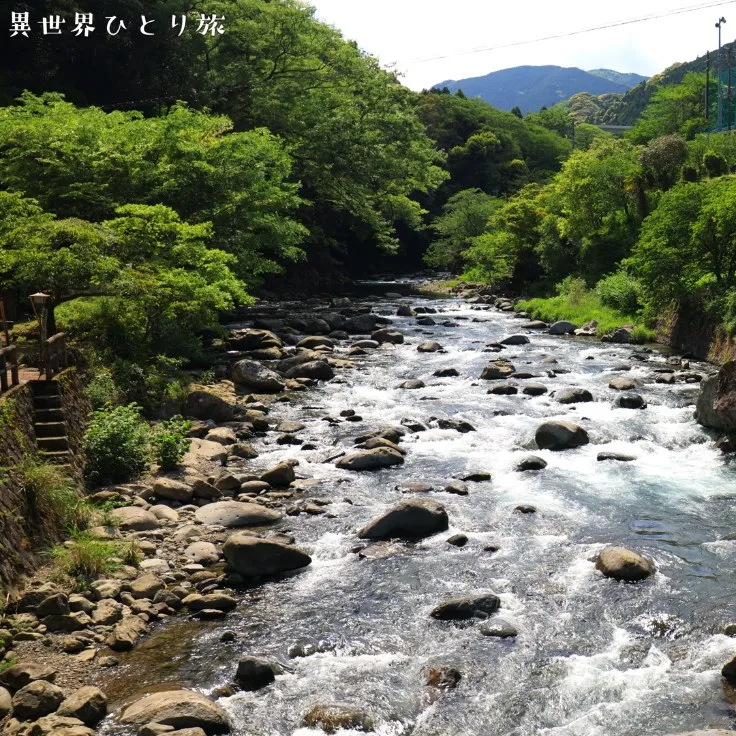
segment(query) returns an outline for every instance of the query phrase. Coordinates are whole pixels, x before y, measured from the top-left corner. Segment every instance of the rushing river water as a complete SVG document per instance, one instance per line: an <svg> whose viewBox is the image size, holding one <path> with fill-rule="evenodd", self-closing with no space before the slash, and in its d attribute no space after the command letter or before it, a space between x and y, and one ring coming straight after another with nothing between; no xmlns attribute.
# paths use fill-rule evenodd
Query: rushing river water
<svg viewBox="0 0 736 736"><path fill-rule="evenodd" d="M634 348L531 332L531 344L506 349L500 356L482 352L485 344L520 331L520 321L509 314L480 310L458 300L410 299L412 304L439 308L439 319L456 319L458 327L418 327L414 318L393 318L394 325L405 333L408 343L358 359L356 369L339 371L340 382L326 383L274 408L279 417L308 423L302 435L322 446L351 445L353 436L411 418L426 424L431 416L467 419L477 431L465 434L434 428L404 437L406 464L374 473L349 473L329 464L310 464L298 447L279 447L272 432L253 466L262 469L290 456L301 459L297 475L321 480L312 495L330 499L329 515L288 517L282 524L313 557L312 565L294 576L253 589L223 624L173 624L168 634L191 639L185 653L154 674L209 692L231 680L239 656L262 656L280 661L286 669L268 689L222 699L238 736L314 733L300 724L313 703L346 702L367 711L376 721L376 734L492 736L653 736L708 727L733 728L736 718L720 681L720 666L736 652L736 642L722 633L736 618L736 541L718 541L736 530L734 471L692 418L697 384L655 385L653 371L664 366L665 355L647 353L645 362L631 358ZM491 471L492 481L469 484L469 496L430 493L447 508L451 529L416 544L404 544L400 554L384 559L360 559L354 552L359 528L403 497L396 484L419 480L443 488L453 477L476 471ZM503 640L480 635L478 621L466 625L432 620L428 612L443 599L492 591L501 596L500 617L518 627L518 638ZM551 391L580 386L592 391L594 403L563 406L550 397L487 395L491 382L478 380L484 365L497 357L507 358ZM567 452L532 451L549 462L544 471L520 473L513 466L527 453L537 427L547 417L576 421L588 430L592 444ZM603 545L612 543L630 547L656 560L658 575L634 586L603 579L591 560ZM640 379L647 410L614 409L609 380L618 374ZM453 665L464 675L457 689L435 697L426 685L426 671L436 665ZM146 645L124 665L126 677L146 682ZM331 424L322 419L346 409L355 409L364 422ZM289 648L298 643L318 643L323 652L290 659ZM597 461L597 453L608 450L635 454L636 462ZM421 340L438 340L447 352L423 355L415 349ZM397 300L370 301L381 314L395 315ZM408 378L421 378L427 387L415 391L395 388ZM461 549L446 543L451 534L465 533L470 541ZM433 378L437 368L457 368L460 378ZM218 641L224 628L238 633L235 644ZM513 513L518 504L533 504L537 514ZM159 658L167 657L167 646L159 646Z"/></svg>

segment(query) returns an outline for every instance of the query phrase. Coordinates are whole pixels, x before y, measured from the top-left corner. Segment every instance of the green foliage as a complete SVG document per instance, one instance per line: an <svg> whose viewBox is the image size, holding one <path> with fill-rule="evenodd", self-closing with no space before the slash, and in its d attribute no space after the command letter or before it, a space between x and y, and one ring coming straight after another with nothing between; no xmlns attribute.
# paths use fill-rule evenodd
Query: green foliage
<svg viewBox="0 0 736 736"><path fill-rule="evenodd" d="M714 178L727 174L729 170L728 162L725 157L713 151L707 151L703 157L703 166L709 177Z"/></svg>
<svg viewBox="0 0 736 736"><path fill-rule="evenodd" d="M690 140L698 133L705 129L704 101L706 80L704 74L690 72L685 75L680 83L672 85L664 85L657 87L641 116L637 121L630 136L634 142L645 143L653 139L673 134L679 134L686 140Z"/></svg>
<svg viewBox="0 0 736 736"><path fill-rule="evenodd" d="M163 471L169 471L176 468L187 451L190 443L187 434L192 425L190 421L186 421L181 416L177 416L163 421L156 425L151 434L150 442L153 449L154 458Z"/></svg>
<svg viewBox="0 0 736 736"><path fill-rule="evenodd" d="M86 386L86 392L94 410L102 409L107 404L115 404L120 403L121 395L119 390L115 383L112 371L106 367L99 367L92 373Z"/></svg>
<svg viewBox="0 0 736 736"><path fill-rule="evenodd" d="M469 247L474 237L482 234L485 230L490 216L501 205L498 200L478 189L472 189L459 192L451 197L444 207L442 216L434 221L432 228L440 237L433 241L425 256L425 260L429 265L457 271L462 263L463 254Z"/></svg>
<svg viewBox="0 0 736 736"><path fill-rule="evenodd" d="M90 583L101 576L112 574L122 565L138 566L142 557L137 542L113 542L96 539L87 533L73 535L72 539L65 544L54 547L51 552L51 556L54 561L53 579L69 585L73 590L85 591Z"/></svg>
<svg viewBox="0 0 736 736"><path fill-rule="evenodd" d="M604 306L609 307L622 313L632 315L637 313L641 306L641 283L624 270L619 270L598 282L595 287L595 292Z"/></svg>
<svg viewBox="0 0 736 736"><path fill-rule="evenodd" d="M34 455L28 454L16 465L10 469L12 480L25 494L30 508L39 515L50 534L66 534L87 527L90 514L89 509L83 500L79 490L70 476L59 467L43 461Z"/></svg>
<svg viewBox="0 0 736 736"><path fill-rule="evenodd" d="M141 408L135 404L114 407L109 404L102 409L94 411L84 437L84 445L87 461L85 472L89 483L94 486L106 483L124 482L142 473L147 469L149 461L148 438L149 430L146 424L141 418Z"/></svg>
<svg viewBox="0 0 736 736"><path fill-rule="evenodd" d="M675 134L661 137L649 142L640 155L640 161L650 187L665 191L670 188L679 180L682 168L688 156L688 151L686 143L680 135Z"/></svg>

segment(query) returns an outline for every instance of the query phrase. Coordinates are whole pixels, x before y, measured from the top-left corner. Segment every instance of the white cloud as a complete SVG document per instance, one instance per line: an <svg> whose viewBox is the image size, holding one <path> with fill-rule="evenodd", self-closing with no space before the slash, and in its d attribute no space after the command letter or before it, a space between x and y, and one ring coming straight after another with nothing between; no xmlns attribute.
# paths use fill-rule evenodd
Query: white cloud
<svg viewBox="0 0 736 736"><path fill-rule="evenodd" d="M670 12L676 9L704 3L708 0L647 0L646 6L639 0L619 0L615 3L592 3L588 0L528 0L524 3L470 0L311 0L319 18L340 29L346 37L356 40L362 48L378 57L384 65L395 63L409 87L420 89L444 80L479 76L499 69L528 64L553 64L587 69L606 68L649 75L656 73L678 61L688 61L717 46L716 22L720 16L733 16L731 25L724 25L724 43L736 36L736 0L722 6L570 37L474 54L462 53L476 48L503 45L644 16ZM419 61L438 56L447 57L432 61Z"/></svg>

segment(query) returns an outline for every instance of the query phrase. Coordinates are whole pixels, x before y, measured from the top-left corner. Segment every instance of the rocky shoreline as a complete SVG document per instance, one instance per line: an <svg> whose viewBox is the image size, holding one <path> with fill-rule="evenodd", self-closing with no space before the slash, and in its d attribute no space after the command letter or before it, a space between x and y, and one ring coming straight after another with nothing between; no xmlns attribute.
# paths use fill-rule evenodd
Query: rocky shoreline
<svg viewBox="0 0 736 736"><path fill-rule="evenodd" d="M323 381L341 382L343 372L362 370L371 354L405 344L409 337L392 325L393 319L343 298L305 303L297 316L293 304L256 307L238 316L253 326L232 329L228 340L213 345L221 357L216 372L221 379L215 386L196 386L187 398L184 413L194 420L190 448L179 471L97 491L90 500L110 507L108 523L89 531L97 539L132 542L142 556L138 566L120 564L114 574L95 581L87 589L71 592L46 579L42 570L0 621L0 652L8 666L0 675L0 716L3 736L91 736L109 712L103 685L126 652L133 650L161 621L177 617L203 621L225 620L246 591L275 576L295 574L313 562L308 549L284 526L290 517L303 515L331 517L334 498L322 492L319 477L301 477L299 456L357 473L403 465L408 459L401 440L432 427L468 434L476 429L463 419L434 418L422 423L408 416L395 426L369 426L338 446L322 446L309 439L307 423L280 418L278 410ZM448 509L427 495L436 489L462 496L487 476L482 472L449 479L440 490L416 481L396 489L407 495L356 532L355 553L366 559L390 556L396 546L448 530ZM230 729L228 714L211 698L190 690L162 691L126 703L114 702L112 718L146 736L168 733L184 736L224 733ZM440 621L478 621L482 636L513 639L518 631L498 615L502 603L495 593L438 601L430 616ZM478 379L492 395L545 395L544 375L527 373L509 359L492 356ZM609 544L594 561L602 576L634 584L658 573L654 561L630 549ZM331 733L340 728L370 731L374 725L369 715L343 703L324 702L303 713L303 725ZM223 698L239 689L253 691L270 685L281 671L279 662L253 656L243 658L233 667L232 686L216 694ZM563 451L590 443L585 427L568 421L540 421L533 442L538 450ZM590 335L591 327L525 321L520 313L518 331L481 349L494 355L529 343L537 333ZM688 360L670 355L664 367L652 367L653 383L698 385L708 375L692 369ZM624 367L608 386L617 392L616 407L635 411L647 410L640 382L626 377ZM415 308L400 294L386 295L402 302L396 316L413 317L418 327L440 324L461 330L462 323L430 307ZM475 310L513 312L513 302L472 287L455 293ZM437 694L454 688L464 674L447 666L427 672L427 686ZM595 400L588 390L573 386L553 396L560 405L584 405ZM293 447L294 457L263 468L255 462L267 447ZM345 407L338 416L321 417L327 423L364 426L358 407ZM540 472L547 464L542 458L529 453L518 461L518 472ZM443 352L442 344L419 337L415 348L420 353ZM635 458L605 451L597 456L600 462L627 462ZM426 385L415 377L397 387L410 392ZM652 349L635 347L632 358L645 363ZM736 665L729 663L722 674L736 686ZM565 372L552 357L547 364L551 376ZM608 337L616 343L627 342L625 328ZM446 541L461 548L468 540L457 534ZM447 379L459 374L455 369L444 369L434 375ZM535 514L534 506L523 505L515 513ZM728 386L708 400L714 408ZM225 630L223 642L238 635Z"/></svg>

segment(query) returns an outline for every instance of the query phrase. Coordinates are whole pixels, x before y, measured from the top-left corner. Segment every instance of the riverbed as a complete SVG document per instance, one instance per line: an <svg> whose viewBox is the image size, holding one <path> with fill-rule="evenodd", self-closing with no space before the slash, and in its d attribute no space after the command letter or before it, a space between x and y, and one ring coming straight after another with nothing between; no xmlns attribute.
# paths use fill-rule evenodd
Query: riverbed
<svg viewBox="0 0 736 736"><path fill-rule="evenodd" d="M297 476L320 481L312 493L330 502L327 515L287 517L281 524L312 557L312 565L297 573L243 593L240 607L218 624L169 623L122 663L114 678L141 685L174 682L212 694L231 681L239 657L251 654L280 662L284 672L267 688L219 699L232 718L235 736L321 733L302 726L303 716L314 703L345 702L371 715L378 735L549 736L654 736L709 727L733 728L736 716L721 683L720 668L736 652L736 641L723 632L736 618L736 541L723 540L736 530L734 469L693 417L697 383L658 384L656 370L666 367L666 354L592 340L526 331L531 343L490 354L486 345L521 331L521 319L454 299L410 297L411 306L434 308L436 325L418 326L415 317L394 317L401 299L365 299L407 336L404 343L357 358L355 367L273 409L273 416L308 424L301 436L322 449L351 446L355 436L412 418L428 429L404 436L405 465L380 471L355 473L319 461L319 453L276 444L272 433L255 443L261 454L249 467L259 471L287 458L298 458ZM400 488L408 482L424 482L438 489L428 495L446 506L450 529L417 543L403 543L385 559L360 559L358 529L406 496ZM519 636L503 639L481 635L478 624L435 621L428 614L442 600L488 592L501 596L499 617L517 627ZM607 579L595 570L594 556L607 543L628 547L655 560L658 573L633 586ZM547 418L576 422L588 431L591 444L562 452L534 450L534 430ZM534 377L516 382L518 395L488 395L493 382L478 380L485 365L500 356ZM642 410L615 408L609 381L617 375L635 379L648 406ZM426 685L428 669L451 665L463 675L457 688L440 694ZM453 478L489 471L492 480L468 483L467 497L442 491ZM595 401L562 406L553 394L572 386L590 390ZM463 433L434 426L433 417L468 421L476 431ZM514 465L531 453L549 463L542 471L518 472ZM597 461L605 450L635 455L634 462ZM437 340L446 352L421 353L415 348L424 340ZM543 384L549 392L534 397L521 393L527 382ZM406 379L422 379L426 387L412 390L396 388ZM467 545L457 548L446 541L455 534L467 535ZM339 413L352 408L362 422L342 421ZM433 377L442 368L456 368L458 377ZM236 632L232 644L219 641L224 630ZM535 513L518 513L519 505L534 506ZM692 363L690 371L705 373L706 367Z"/></svg>

